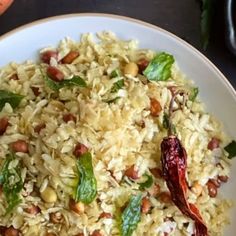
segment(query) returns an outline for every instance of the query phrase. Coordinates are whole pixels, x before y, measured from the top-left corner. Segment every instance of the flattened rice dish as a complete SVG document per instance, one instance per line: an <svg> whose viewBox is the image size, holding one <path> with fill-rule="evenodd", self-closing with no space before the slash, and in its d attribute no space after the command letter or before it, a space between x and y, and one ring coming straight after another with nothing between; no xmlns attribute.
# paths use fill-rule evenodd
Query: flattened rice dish
<svg viewBox="0 0 236 236"><path fill-rule="evenodd" d="M157 52L147 49L140 49L136 40L125 41L118 39L112 32L101 32L95 36L91 34L84 34L79 42L66 38L61 41L57 47L48 47L40 51L38 61L29 61L19 64L13 62L0 69L0 235L7 236L27 235L54 236L111 236L116 235L131 236L184 236L222 236L224 228L229 222L228 211L233 204L218 189L229 180L230 159L235 155L236 143L230 140L224 132L221 125L213 116L206 112L203 104L198 97L198 87L180 71L174 57L167 52Z"/></svg>

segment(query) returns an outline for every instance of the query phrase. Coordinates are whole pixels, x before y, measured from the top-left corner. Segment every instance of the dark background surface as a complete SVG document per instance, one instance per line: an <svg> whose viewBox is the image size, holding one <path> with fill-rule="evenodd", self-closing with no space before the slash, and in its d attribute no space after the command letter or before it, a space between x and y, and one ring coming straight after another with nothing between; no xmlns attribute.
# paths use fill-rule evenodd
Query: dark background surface
<svg viewBox="0 0 236 236"><path fill-rule="evenodd" d="M127 16L143 20L161 27L171 32L184 39L202 52L221 70L234 86L236 89L236 57L231 54L226 47L224 37L225 39L224 26L224 1L216 1L215 6L215 13L213 19L212 32L210 44L206 52L202 50L200 40L200 10L199 1L195 0L15 0L12 6L0 18L0 35L1 35L21 25L43 18L62 14L88 12L105 13L109 13Z"/></svg>

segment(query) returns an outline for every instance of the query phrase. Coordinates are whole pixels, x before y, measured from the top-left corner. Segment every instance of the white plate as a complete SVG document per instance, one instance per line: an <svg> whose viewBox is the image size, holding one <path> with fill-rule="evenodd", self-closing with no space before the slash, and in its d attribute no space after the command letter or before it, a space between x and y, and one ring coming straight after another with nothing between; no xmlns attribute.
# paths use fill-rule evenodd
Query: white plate
<svg viewBox="0 0 236 236"><path fill-rule="evenodd" d="M109 30L115 32L121 39L138 39L142 48L150 48L159 51L166 51L174 55L181 69L189 78L193 79L200 89L200 96L207 106L207 110L212 113L222 121L226 130L232 137L236 138L236 128L235 124L236 118L236 93L232 87L220 71L205 57L201 53L179 38L164 30L153 25L129 18L103 14L74 14L50 18L35 22L19 28L1 37L0 38L0 66L4 65L13 60L20 62L29 59L35 59L37 54L38 50L46 46L57 44L59 40L67 36L74 38L79 40L81 33L92 32L94 33L105 30ZM236 162L234 159L232 168L231 177L229 183L223 187L224 194L231 198L236 200L236 190L235 186L236 180ZM226 230L225 235L230 236L235 236L236 226L232 223ZM232 211L231 221L236 222L236 211L235 207Z"/></svg>

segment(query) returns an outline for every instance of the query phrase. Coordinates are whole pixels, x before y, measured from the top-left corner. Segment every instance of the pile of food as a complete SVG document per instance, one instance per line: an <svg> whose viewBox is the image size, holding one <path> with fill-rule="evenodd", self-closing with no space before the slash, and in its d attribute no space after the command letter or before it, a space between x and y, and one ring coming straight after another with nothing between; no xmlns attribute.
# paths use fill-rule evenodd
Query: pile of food
<svg viewBox="0 0 236 236"><path fill-rule="evenodd" d="M40 51L39 62L28 61L22 64L11 63L0 69L0 232L3 236L27 235L51 236L55 235L92 236L120 235L124 236L155 235L161 236L180 235L223 235L224 226L229 223L227 213L232 203L221 197L218 189L229 179L229 159L235 155L235 142L230 140L223 132L220 123L205 111L203 105L198 98L198 88L180 72L173 56L168 53L139 49L137 41L121 41L111 32L98 33L98 41L90 34L83 35L79 43L68 38L61 41L57 48L47 48Z"/></svg>

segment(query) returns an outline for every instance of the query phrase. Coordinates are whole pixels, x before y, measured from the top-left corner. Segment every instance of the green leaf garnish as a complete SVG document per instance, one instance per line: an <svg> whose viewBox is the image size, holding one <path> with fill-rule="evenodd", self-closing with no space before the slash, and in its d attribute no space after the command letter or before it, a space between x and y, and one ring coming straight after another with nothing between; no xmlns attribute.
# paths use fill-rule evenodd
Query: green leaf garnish
<svg viewBox="0 0 236 236"><path fill-rule="evenodd" d="M86 83L81 77L77 76L73 76L71 79L67 79L60 82L58 83L60 83L62 87L69 87L76 86L85 87L87 86Z"/></svg>
<svg viewBox="0 0 236 236"><path fill-rule="evenodd" d="M194 102L199 92L199 91L198 87L193 87L191 90L189 97L189 100L193 102Z"/></svg>
<svg viewBox="0 0 236 236"><path fill-rule="evenodd" d="M55 91L58 91L61 87L59 83L60 82L56 82L52 80L46 75L43 76L46 84L49 88Z"/></svg>
<svg viewBox="0 0 236 236"><path fill-rule="evenodd" d="M116 92L124 86L124 79L120 79L122 80L117 80L119 81L115 82L111 90L111 93L115 93ZM117 69L113 71L112 72L110 75L111 79L112 78L120 77L121 75L120 71Z"/></svg>
<svg viewBox="0 0 236 236"><path fill-rule="evenodd" d="M114 93L123 88L124 84L124 79L120 79L122 80L117 80L119 81L115 82L111 90L111 93Z"/></svg>
<svg viewBox="0 0 236 236"><path fill-rule="evenodd" d="M141 219L141 205L142 195L140 194L136 195L131 196L131 198L127 206L123 212L121 216L121 227L120 232L121 230L121 236L131 236L134 231L137 227L137 226Z"/></svg>
<svg viewBox="0 0 236 236"><path fill-rule="evenodd" d="M21 191L23 187L23 182L21 176L21 169L19 165L19 163L16 167L10 168L10 165L13 160L15 160L15 156L12 154L7 154L6 159L0 172L0 183L2 186L3 192L5 197L8 204L8 206L5 213L6 214L10 213L21 201L19 194Z"/></svg>
<svg viewBox="0 0 236 236"><path fill-rule="evenodd" d="M144 176L148 179L144 182L138 184L140 185L139 188L141 190L143 190L152 186L153 182L153 179L151 175L145 174Z"/></svg>
<svg viewBox="0 0 236 236"><path fill-rule="evenodd" d="M92 157L90 153L86 153L81 156L77 162L77 166L79 177L79 182L76 188L75 199L76 202L80 201L86 204L90 204L95 198L97 193L97 183L96 179L94 175L92 163Z"/></svg>
<svg viewBox="0 0 236 236"><path fill-rule="evenodd" d="M85 87L87 86L85 81L80 77L78 76L74 76L70 79L66 79L62 81L58 82L56 82L50 79L47 75L43 75L43 76L48 87L55 91L57 91L62 88L65 87L69 87L76 86Z"/></svg>
<svg viewBox="0 0 236 236"><path fill-rule="evenodd" d="M147 78L148 80L155 81L165 81L169 79L171 75L171 68L174 62L175 61L173 56L164 52L157 54L151 61L147 67L143 72L143 73Z"/></svg>
<svg viewBox="0 0 236 236"><path fill-rule="evenodd" d="M0 111L2 110L6 103L9 103L13 109L17 107L20 103L21 101L24 97L24 96L17 94L4 90L0 90Z"/></svg>
<svg viewBox="0 0 236 236"><path fill-rule="evenodd" d="M110 75L111 78L114 78L122 76L121 75L120 70L116 69L117 70L113 70Z"/></svg>
<svg viewBox="0 0 236 236"><path fill-rule="evenodd" d="M228 158L231 159L236 156L236 142L234 139L232 142L227 145L224 149L228 154Z"/></svg>

